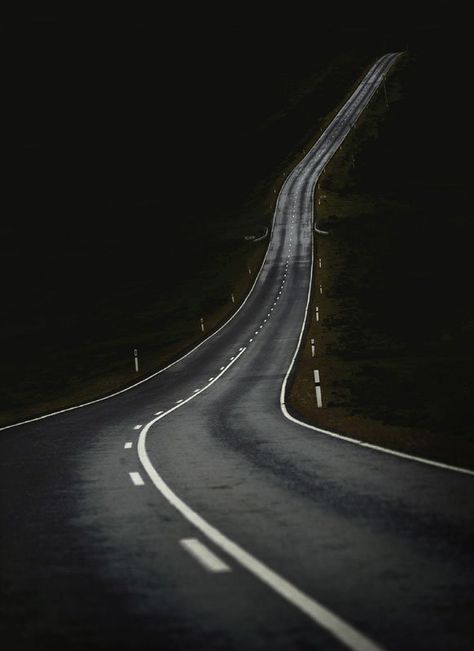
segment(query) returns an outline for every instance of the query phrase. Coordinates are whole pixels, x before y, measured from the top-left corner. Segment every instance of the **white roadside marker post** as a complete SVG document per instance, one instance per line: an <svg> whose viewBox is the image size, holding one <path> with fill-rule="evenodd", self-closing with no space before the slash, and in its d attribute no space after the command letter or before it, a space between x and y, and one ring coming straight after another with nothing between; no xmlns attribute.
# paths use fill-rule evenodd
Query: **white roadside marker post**
<svg viewBox="0 0 474 651"><path fill-rule="evenodd" d="M321 258L318 258L318 266L321 270L322 266L322 263Z"/></svg>
<svg viewBox="0 0 474 651"><path fill-rule="evenodd" d="M235 302L235 300L234 293L231 293L231 298L233 305Z"/></svg>
<svg viewBox="0 0 474 651"><path fill-rule="evenodd" d="M316 306L316 321L319 322L319 308L320 307Z"/></svg>
<svg viewBox="0 0 474 651"><path fill-rule="evenodd" d="M323 292L322 285L321 283L319 286L319 291L321 296Z"/></svg>
<svg viewBox="0 0 474 651"><path fill-rule="evenodd" d="M315 390L317 405L318 409L322 407L322 398L320 382L319 370L315 369L313 373L314 373Z"/></svg>
<svg viewBox="0 0 474 651"><path fill-rule="evenodd" d="M139 371L139 369L138 352L139 351L135 348L133 352L134 356L135 373Z"/></svg>
<svg viewBox="0 0 474 651"><path fill-rule="evenodd" d="M315 355L315 339L313 338L311 338L311 348L312 356L314 359Z"/></svg>
<svg viewBox="0 0 474 651"><path fill-rule="evenodd" d="M201 317L200 322L202 332L204 333L204 319L205 318Z"/></svg>

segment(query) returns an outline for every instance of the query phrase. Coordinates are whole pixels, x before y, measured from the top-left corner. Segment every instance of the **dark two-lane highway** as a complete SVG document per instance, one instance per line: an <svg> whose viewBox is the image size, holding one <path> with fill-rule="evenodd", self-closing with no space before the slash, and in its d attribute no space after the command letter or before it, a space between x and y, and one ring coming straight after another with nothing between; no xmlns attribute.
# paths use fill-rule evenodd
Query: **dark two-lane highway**
<svg viewBox="0 0 474 651"><path fill-rule="evenodd" d="M302 332L307 308L313 261L313 188L323 168L333 155L397 58L391 53L376 62L315 145L288 177L279 196L266 259L246 302L226 325L180 360L148 380L107 399L3 430L0 434L1 473L2 641L10 649L49 649L54 645L70 649L351 649L472 649L473 544L472 474L395 456L341 440L298 424L286 413L284 387Z"/></svg>

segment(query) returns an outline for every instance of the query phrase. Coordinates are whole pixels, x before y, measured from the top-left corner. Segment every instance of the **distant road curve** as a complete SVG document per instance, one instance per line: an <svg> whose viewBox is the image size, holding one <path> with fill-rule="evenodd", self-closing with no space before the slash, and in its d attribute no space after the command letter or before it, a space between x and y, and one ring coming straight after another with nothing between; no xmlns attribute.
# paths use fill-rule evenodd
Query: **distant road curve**
<svg viewBox="0 0 474 651"><path fill-rule="evenodd" d="M389 54L378 59L311 150L286 179L278 198L266 257L250 294L228 323L179 360L135 386L84 406L4 429L0 438L3 492L1 516L3 574L2 587L4 637L16 636L16 648L43 648L53 640L72 640L86 648L154 648L159 639L160 648L294 649L299 648L375 650L386 649L469 649L472 645L470 601L474 585L471 543L473 534L472 479L467 473L391 454L304 427L285 413L285 385L300 341L308 303L313 261L313 189L318 177L372 97L399 54Z"/></svg>

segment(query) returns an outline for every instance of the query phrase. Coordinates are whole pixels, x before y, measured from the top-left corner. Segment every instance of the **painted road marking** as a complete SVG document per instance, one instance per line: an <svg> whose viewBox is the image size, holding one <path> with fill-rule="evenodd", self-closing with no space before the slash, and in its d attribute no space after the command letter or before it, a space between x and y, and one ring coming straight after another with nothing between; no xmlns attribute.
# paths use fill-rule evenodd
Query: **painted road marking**
<svg viewBox="0 0 474 651"><path fill-rule="evenodd" d="M224 370L225 367L223 366L221 367L220 368L221 371Z"/></svg>
<svg viewBox="0 0 474 651"><path fill-rule="evenodd" d="M163 411L159 411L155 413L156 416L160 415L164 412Z"/></svg>
<svg viewBox="0 0 474 651"><path fill-rule="evenodd" d="M102 397L55 411L36 417L1 427L0 431L21 426L29 423L38 421L104 401L129 391L159 375L189 356L215 336L232 321L243 308L252 294L265 265L271 247L267 247L266 253L257 275L254 280L251 288L240 307L215 331L204 339L193 348L173 362L161 369L125 388ZM282 385L280 396L281 407L285 416L300 426L308 428L364 447L368 447L383 453L443 469L474 476L474 471L469 469L451 465L416 456L403 453L379 446L374 445L329 431L314 427L289 415L285 407L284 396L288 377L293 367L297 352L295 349L294 356ZM353 95L341 109L341 119L346 120L350 129L356 127L358 116L353 121L350 115L345 115L342 111L348 112ZM317 152L318 142L310 153L312 158ZM303 331L306 321L306 314L300 335L300 342L303 335ZM284 185L278 195L278 202L285 187ZM366 103L362 107L362 111L372 96L371 94ZM273 234L274 226L273 222L270 240ZM363 81L359 87L366 85ZM395 56L390 65L396 60ZM290 260L290 254L286 257Z"/></svg>
<svg viewBox="0 0 474 651"><path fill-rule="evenodd" d="M182 401L183 403L183 399L179 399L181 400L177 400L176 403L177 404L181 403Z"/></svg>
<svg viewBox="0 0 474 651"><path fill-rule="evenodd" d="M135 430L137 430L141 429L142 425L140 424L136 425L132 428Z"/></svg>
<svg viewBox="0 0 474 651"><path fill-rule="evenodd" d="M129 475L131 479L135 486L143 486L144 482L141 476L138 472L129 472Z"/></svg>
<svg viewBox="0 0 474 651"><path fill-rule="evenodd" d="M124 448L127 449L131 449L133 445L133 443L131 442L127 442L124 444Z"/></svg>
<svg viewBox="0 0 474 651"><path fill-rule="evenodd" d="M160 416L152 420L141 430L138 442L138 455L143 467L157 489L168 502L181 513L181 515L198 529L217 546L264 583L310 618L314 622L327 630L337 639L354 651L381 651L381 647L340 618L245 550L210 524L176 495L161 477L151 462L146 449L146 438L151 427L158 421L173 411L180 408L181 404L172 408ZM215 378L214 383L222 376L238 358L230 364ZM191 400L196 396L190 396L187 401ZM206 391L209 385L201 390Z"/></svg>
<svg viewBox="0 0 474 651"><path fill-rule="evenodd" d="M319 370L315 369L317 370L314 370L314 380L315 384L319 384L320 382Z"/></svg>
<svg viewBox="0 0 474 651"><path fill-rule="evenodd" d="M217 573L227 572L231 571L230 567L198 540L194 538L184 539L180 540L180 544L206 569L209 571Z"/></svg>
<svg viewBox="0 0 474 651"><path fill-rule="evenodd" d="M200 389L196 389L192 392L196 394L197 393L201 390Z"/></svg>
<svg viewBox="0 0 474 651"><path fill-rule="evenodd" d="M212 377L208 379L208 382L210 382L215 378L213 377Z"/></svg>

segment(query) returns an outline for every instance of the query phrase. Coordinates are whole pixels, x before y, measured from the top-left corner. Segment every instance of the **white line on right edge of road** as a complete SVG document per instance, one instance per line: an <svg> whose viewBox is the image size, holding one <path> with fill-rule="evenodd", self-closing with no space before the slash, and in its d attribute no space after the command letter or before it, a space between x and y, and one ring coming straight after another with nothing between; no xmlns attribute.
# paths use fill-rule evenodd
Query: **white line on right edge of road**
<svg viewBox="0 0 474 651"><path fill-rule="evenodd" d="M474 471L466 468L459 467L412 455L369 443L334 432L317 427L293 417L288 411L285 402L287 382L294 365L300 346L304 331L308 313L313 283L314 251L313 245L310 275L311 281L308 287L307 303L300 333L293 357L282 384L280 394L280 405L282 413L285 417L298 425L314 431L320 433L328 435L362 447L366 447L390 455L443 469L474 476ZM319 320L319 312L316 319Z"/></svg>
<svg viewBox="0 0 474 651"><path fill-rule="evenodd" d="M223 561L198 540L194 538L184 539L180 540L180 544L207 570L215 573L230 572L231 568Z"/></svg>
<svg viewBox="0 0 474 651"><path fill-rule="evenodd" d="M184 405L174 407L160 417L153 419L141 430L138 443L138 455L141 463L154 485L166 500L181 513L183 517L201 531L205 536L242 566L320 626L328 631L337 639L354 651L382 651L381 647L355 629L329 610L307 595L290 582L278 574L219 531L216 527L212 526L175 494L158 473L151 462L146 449L146 438L151 426L167 414Z"/></svg>

